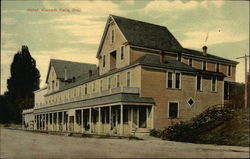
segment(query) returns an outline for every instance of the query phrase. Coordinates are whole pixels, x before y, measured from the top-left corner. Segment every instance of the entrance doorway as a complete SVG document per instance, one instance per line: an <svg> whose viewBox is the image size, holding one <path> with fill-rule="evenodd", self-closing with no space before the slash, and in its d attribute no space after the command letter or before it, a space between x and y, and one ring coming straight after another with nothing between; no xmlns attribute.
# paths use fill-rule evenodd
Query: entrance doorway
<svg viewBox="0 0 250 159"><path fill-rule="evenodd" d="M139 107L139 128L146 128L147 126L147 120L146 107Z"/></svg>

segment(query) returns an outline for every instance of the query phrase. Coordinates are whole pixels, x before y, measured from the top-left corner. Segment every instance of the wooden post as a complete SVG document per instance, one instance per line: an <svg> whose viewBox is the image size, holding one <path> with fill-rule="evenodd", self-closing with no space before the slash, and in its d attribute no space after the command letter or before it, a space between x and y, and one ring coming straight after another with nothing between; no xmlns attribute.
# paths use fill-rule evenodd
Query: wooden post
<svg viewBox="0 0 250 159"><path fill-rule="evenodd" d="M64 131L64 111L62 111L62 131Z"/></svg>
<svg viewBox="0 0 250 159"><path fill-rule="evenodd" d="M101 129L100 131L101 127L100 129L101 123L101 107L99 107L98 110L98 134L100 134L100 133Z"/></svg>
<svg viewBox="0 0 250 159"><path fill-rule="evenodd" d="M120 135L123 135L123 104L121 104L120 111Z"/></svg>
<svg viewBox="0 0 250 159"><path fill-rule="evenodd" d="M154 105L152 105L151 109L152 117L151 115L152 126L152 130L154 127Z"/></svg>
<svg viewBox="0 0 250 159"><path fill-rule="evenodd" d="M54 131L54 113L52 111L52 131Z"/></svg>
<svg viewBox="0 0 250 159"><path fill-rule="evenodd" d="M81 109L81 130L82 134L84 130L83 127L83 109Z"/></svg>
<svg viewBox="0 0 250 159"><path fill-rule="evenodd" d="M56 112L57 116L56 122L57 120L56 124L57 122L57 131L59 131L59 112Z"/></svg>
<svg viewBox="0 0 250 159"><path fill-rule="evenodd" d="M111 125L112 119L112 112L111 114L112 109L110 105L109 107L109 121L110 129L109 129L111 132L112 123Z"/></svg>
<svg viewBox="0 0 250 159"><path fill-rule="evenodd" d="M89 132L92 133L92 112L90 107L89 110Z"/></svg>

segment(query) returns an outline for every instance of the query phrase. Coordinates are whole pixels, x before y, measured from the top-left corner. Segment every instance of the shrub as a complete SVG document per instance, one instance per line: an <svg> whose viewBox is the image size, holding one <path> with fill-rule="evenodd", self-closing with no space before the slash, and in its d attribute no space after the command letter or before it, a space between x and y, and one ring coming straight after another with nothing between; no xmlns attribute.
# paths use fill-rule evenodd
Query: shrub
<svg viewBox="0 0 250 159"><path fill-rule="evenodd" d="M162 135L162 130L158 129L151 129L150 132L150 136L159 137L163 136Z"/></svg>

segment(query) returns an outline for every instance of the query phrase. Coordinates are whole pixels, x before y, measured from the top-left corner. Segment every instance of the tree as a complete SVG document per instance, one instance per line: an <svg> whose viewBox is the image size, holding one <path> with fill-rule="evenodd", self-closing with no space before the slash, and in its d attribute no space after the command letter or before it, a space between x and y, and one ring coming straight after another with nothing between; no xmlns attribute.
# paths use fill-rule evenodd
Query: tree
<svg viewBox="0 0 250 159"><path fill-rule="evenodd" d="M27 46L22 46L21 51L18 51L14 56L10 71L11 75L11 76L7 81L7 85L8 91L3 94L5 95L0 97L1 107L0 106L1 112L1 118L0 118L2 123L11 122L20 123L22 118L21 114L23 109L26 109L34 107L34 91L39 89L40 81L40 73L38 69L36 67L36 62L34 58L32 58L32 57Z"/></svg>

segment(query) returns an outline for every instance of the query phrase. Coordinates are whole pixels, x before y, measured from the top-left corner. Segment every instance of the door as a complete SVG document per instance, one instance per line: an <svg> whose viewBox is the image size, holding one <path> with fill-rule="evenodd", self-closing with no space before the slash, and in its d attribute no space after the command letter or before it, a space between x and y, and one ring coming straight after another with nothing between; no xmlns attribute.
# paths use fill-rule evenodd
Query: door
<svg viewBox="0 0 250 159"><path fill-rule="evenodd" d="M144 106L140 107L139 108L139 128L146 128L147 127L147 123L146 120L147 122L146 111L146 107L142 107Z"/></svg>

